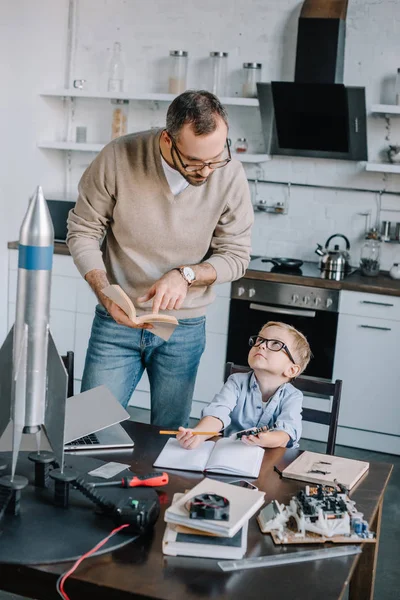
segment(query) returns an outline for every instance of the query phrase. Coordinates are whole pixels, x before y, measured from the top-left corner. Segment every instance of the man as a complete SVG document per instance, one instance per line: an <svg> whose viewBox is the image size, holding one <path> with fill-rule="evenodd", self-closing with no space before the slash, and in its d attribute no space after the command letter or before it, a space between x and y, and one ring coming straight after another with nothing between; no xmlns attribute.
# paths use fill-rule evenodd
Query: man
<svg viewBox="0 0 400 600"><path fill-rule="evenodd" d="M165 130L149 131L120 137L106 146L84 173L79 185L79 195L75 208L69 214L67 243L76 265L99 299L91 333L82 382L82 392L104 383L125 407L143 373L147 369L151 391L151 423L173 428L188 422L198 365L205 346L205 315L207 307L214 299L213 285L239 279L248 266L253 213L248 186L242 165L231 157L227 140L228 126L226 113L216 96L204 91L187 91L176 98L169 107ZM137 307L139 313L166 311L179 319L179 325L167 342L151 332L151 325L135 327L124 312L100 291L111 283L120 285Z"/></svg>

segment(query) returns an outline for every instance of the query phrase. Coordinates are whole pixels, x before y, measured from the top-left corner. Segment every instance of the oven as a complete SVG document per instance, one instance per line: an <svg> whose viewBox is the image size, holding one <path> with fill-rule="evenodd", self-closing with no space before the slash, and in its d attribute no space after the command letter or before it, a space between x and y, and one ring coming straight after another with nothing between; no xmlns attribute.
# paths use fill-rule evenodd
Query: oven
<svg viewBox="0 0 400 600"><path fill-rule="evenodd" d="M232 284L227 349L227 361L246 366L249 348L248 341L250 335L257 334L267 321L281 321L291 325L303 333L308 339L313 355L306 370L305 375L332 380L338 317L339 290L314 287L284 283L242 278Z"/></svg>

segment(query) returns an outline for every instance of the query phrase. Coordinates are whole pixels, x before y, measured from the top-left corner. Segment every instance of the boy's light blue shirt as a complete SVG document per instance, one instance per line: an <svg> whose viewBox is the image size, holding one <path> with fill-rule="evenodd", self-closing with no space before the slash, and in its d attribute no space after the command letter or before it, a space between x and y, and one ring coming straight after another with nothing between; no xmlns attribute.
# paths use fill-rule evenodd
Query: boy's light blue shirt
<svg viewBox="0 0 400 600"><path fill-rule="evenodd" d="M224 432L226 436L241 430L254 427L266 426L270 429L284 431L291 437L286 447L297 447L302 431L302 408L303 394L290 383L283 383L266 404L262 400L262 395L257 380L253 371L246 373L239 373L231 375L221 390L212 401L202 412L202 417L209 416L216 417L221 420L225 428Z"/></svg>

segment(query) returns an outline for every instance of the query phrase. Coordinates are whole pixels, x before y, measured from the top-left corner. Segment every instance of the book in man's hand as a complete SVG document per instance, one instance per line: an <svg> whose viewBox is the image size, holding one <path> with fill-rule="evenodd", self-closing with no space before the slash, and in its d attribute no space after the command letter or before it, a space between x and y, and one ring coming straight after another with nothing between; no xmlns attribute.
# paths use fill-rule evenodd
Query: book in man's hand
<svg viewBox="0 0 400 600"><path fill-rule="evenodd" d="M246 521L242 528L232 537L223 537L208 533L199 531L188 527L167 523L162 542L162 548L163 554L173 556L189 556L222 559L239 559L243 557L247 548L247 543L248 521ZM175 493L173 499L173 504L182 498L185 494Z"/></svg>
<svg viewBox="0 0 400 600"><path fill-rule="evenodd" d="M312 452L310 451L305 451L282 471L282 477L294 479L316 484L329 485L340 484L344 486L349 490L353 487L369 468L369 463L352 459Z"/></svg>
<svg viewBox="0 0 400 600"><path fill-rule="evenodd" d="M258 478L264 454L264 449L258 446L248 446L239 440L228 437L220 439L216 442L207 440L194 449L189 450L182 447L176 438L169 438L163 449L152 466L161 468L226 474Z"/></svg>
<svg viewBox="0 0 400 600"><path fill-rule="evenodd" d="M114 284L108 286L101 290L102 293L110 299L122 309L133 323L137 325L141 325L148 323L154 325L150 332L156 335L167 341L170 337L178 324L177 320L174 316L156 313L146 313L138 317L136 314L135 306L129 297L119 285Z"/></svg>
<svg viewBox="0 0 400 600"><path fill-rule="evenodd" d="M243 488L235 485L212 479L205 478L193 488L184 494L178 501L173 503L165 512L164 519L167 523L186 526L192 529L213 533L218 536L232 538L242 528L264 503L264 493L258 490ZM191 519L187 507L188 502L196 496L202 494L216 494L225 498L229 501L229 520Z"/></svg>

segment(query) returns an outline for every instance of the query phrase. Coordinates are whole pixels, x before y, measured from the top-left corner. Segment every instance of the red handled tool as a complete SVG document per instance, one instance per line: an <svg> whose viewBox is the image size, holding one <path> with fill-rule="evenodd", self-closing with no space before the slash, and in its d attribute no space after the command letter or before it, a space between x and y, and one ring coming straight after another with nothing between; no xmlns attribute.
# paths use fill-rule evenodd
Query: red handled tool
<svg viewBox="0 0 400 600"><path fill-rule="evenodd" d="M170 481L167 473L157 471L142 475L134 475L122 478L122 480L96 483L90 483L90 487L104 487L117 486L125 488L142 486L147 487L157 487L165 485Z"/></svg>

